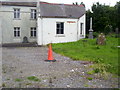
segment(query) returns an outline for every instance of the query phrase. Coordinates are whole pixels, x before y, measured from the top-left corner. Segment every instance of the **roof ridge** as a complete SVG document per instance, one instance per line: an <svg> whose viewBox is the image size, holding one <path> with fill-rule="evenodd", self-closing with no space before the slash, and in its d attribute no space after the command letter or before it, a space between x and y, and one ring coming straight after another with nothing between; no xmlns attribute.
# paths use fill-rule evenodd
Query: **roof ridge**
<svg viewBox="0 0 120 90"><path fill-rule="evenodd" d="M67 4L57 3L53 3L43 2L39 2L43 4L44 4L57 5L62 5L73 6L84 7L83 5L79 5Z"/></svg>
<svg viewBox="0 0 120 90"><path fill-rule="evenodd" d="M40 1L41 4L45 4L54 5L63 5L72 6L85 7L82 5L76 5L70 4L66 4L62 3L64 4L60 3L52 3ZM17 2L7 1L0 1L0 3L8 4L6 3L10 4L8 3L29 3L33 4L34 3L38 3L34 1L35 2L19 2L15 1Z"/></svg>

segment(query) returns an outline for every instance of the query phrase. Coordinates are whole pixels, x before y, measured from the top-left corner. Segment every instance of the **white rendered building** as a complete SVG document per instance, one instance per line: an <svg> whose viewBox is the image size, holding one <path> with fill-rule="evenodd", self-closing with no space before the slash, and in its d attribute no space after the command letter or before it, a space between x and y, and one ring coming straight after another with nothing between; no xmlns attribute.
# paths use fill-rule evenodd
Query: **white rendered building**
<svg viewBox="0 0 120 90"><path fill-rule="evenodd" d="M9 43L21 43L25 40L22 38L26 37L29 43L30 42L37 42L38 45L45 45L50 43L54 43L71 42L76 41L82 38L85 38L85 23L86 25L85 17L86 19L85 12L86 14L85 7L82 5L74 5L62 4L58 4L42 2L36 3L38 2L0 2L0 34L0 43L4 44Z"/></svg>

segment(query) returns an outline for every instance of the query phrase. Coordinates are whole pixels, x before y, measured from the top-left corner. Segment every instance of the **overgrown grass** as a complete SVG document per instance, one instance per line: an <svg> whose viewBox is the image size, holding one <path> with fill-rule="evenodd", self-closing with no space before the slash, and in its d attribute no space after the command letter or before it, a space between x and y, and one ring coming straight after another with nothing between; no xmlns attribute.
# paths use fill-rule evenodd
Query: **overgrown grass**
<svg viewBox="0 0 120 90"><path fill-rule="evenodd" d="M82 39L76 42L62 43L57 44L53 44L53 51L55 51L55 52L60 54L64 56L67 56L73 59L74 60L83 60L92 61L98 63L102 63L106 65L107 66L109 66L109 68L107 68L107 71L112 73L114 74L118 74L118 47L117 49L118 43L118 38L113 37L115 36L110 36L110 35L106 37L106 45L97 45L96 43L96 39ZM120 76L120 73L119 74Z"/></svg>

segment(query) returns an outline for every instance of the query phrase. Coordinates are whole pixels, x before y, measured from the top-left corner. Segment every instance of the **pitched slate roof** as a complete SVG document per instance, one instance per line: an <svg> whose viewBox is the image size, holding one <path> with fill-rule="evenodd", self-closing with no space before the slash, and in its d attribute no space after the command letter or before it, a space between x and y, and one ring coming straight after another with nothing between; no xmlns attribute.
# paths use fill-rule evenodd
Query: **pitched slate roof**
<svg viewBox="0 0 120 90"><path fill-rule="evenodd" d="M70 18L78 18L85 14L85 7L81 5L77 6L79 5L74 5L60 4L55 4L45 3L41 2L40 6L41 16L48 17L61 17L65 18L63 17Z"/></svg>
<svg viewBox="0 0 120 90"><path fill-rule="evenodd" d="M62 4L57 4L44 2L40 2L40 15L43 17L52 17L56 18L54 17L61 18L78 18L85 14L86 13L85 8L84 6L80 5L76 5ZM2 2L2 5L17 6L23 6L36 7L37 6L37 2Z"/></svg>

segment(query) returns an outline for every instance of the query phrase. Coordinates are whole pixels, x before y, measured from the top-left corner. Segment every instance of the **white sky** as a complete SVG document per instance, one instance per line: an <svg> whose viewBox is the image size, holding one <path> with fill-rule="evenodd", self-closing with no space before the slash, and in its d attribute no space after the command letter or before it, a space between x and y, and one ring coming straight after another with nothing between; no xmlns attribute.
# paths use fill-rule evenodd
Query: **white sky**
<svg viewBox="0 0 120 90"><path fill-rule="evenodd" d="M82 1L86 6L86 9L90 9L93 4L94 3L99 1L100 4L104 4L104 2L106 6L107 5L113 6L117 3L116 2L120 1L120 0L40 0L43 1L53 3L58 3L71 4L74 2L78 2L79 5ZM6 0L9 1L38 1L36 0ZM1 1L7 1L5 0L0 0Z"/></svg>
<svg viewBox="0 0 120 90"><path fill-rule="evenodd" d="M91 8L91 7L93 4L94 3L99 1L102 5L103 4L105 3L105 5L107 5L114 6L116 3L117 2L120 0L43 0L43 1L55 3L59 3L72 4L74 2L78 2L80 4L82 2L86 5L86 9Z"/></svg>

